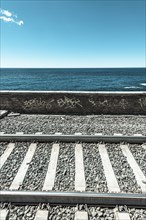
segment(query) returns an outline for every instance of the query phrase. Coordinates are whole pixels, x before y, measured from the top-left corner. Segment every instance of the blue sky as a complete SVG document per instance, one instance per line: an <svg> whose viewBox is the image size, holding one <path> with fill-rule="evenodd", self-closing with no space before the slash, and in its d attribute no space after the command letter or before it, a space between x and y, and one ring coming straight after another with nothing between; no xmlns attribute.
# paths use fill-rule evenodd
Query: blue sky
<svg viewBox="0 0 146 220"><path fill-rule="evenodd" d="M0 19L1 23L1 66L4 67L86 67L145 67L145 1L141 0L116 0L112 1L108 0L96 1L76 1L78 0L70 1L49 1L51 0L41 1L37 0L13 1L2 0L1 3Z"/></svg>

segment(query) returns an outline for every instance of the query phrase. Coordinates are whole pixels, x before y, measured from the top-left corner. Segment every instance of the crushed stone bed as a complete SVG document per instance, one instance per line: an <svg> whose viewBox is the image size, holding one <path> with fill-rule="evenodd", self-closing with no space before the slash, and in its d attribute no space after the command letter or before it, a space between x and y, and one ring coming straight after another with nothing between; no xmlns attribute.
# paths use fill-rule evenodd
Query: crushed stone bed
<svg viewBox="0 0 146 220"><path fill-rule="evenodd" d="M15 147L12 152L3 166L0 171L1 175L0 182L0 188L1 190L5 190L9 189L10 186L16 174L17 173L20 166L25 156L27 151L30 144L31 143L24 143L20 142L22 143L15 143Z"/></svg>
<svg viewBox="0 0 146 220"><path fill-rule="evenodd" d="M97 145L98 144L91 143L93 144L85 144L84 142L83 147L83 151L84 167L85 173L86 187L86 191L90 191L103 192L108 192L107 184L105 176L101 159Z"/></svg>
<svg viewBox="0 0 146 220"><path fill-rule="evenodd" d="M1 209L6 209L9 211L8 218L10 220L15 220L13 219L22 220L34 220L35 218L36 213L38 209L48 211L48 220L74 220L76 211L85 211L87 212L88 220L115 220L114 213L114 209L116 208L117 211L121 212L125 212L129 213L130 217L131 220L144 220L146 217L146 209L143 209L129 208L125 206L116 206L118 207L112 208L105 208L96 206L92 207L85 205L87 204L82 205L72 206L60 206L62 205L56 206L52 206L48 204L41 204L38 206L28 206L30 205L24 206L18 206L8 203L10 204L5 203L1 203L0 206Z"/></svg>
<svg viewBox="0 0 146 220"><path fill-rule="evenodd" d="M75 174L75 159L74 144L70 143L69 144L63 143L62 143L58 145L60 145L59 155L58 158L56 174L55 181L54 185L53 190L58 191L72 191L74 190Z"/></svg>
<svg viewBox="0 0 146 220"><path fill-rule="evenodd" d="M81 143L82 148L83 152L83 161L85 178L85 182L86 186L85 191L90 192L101 192L99 193L109 192L101 158L98 147L99 143ZM36 143L37 147L30 163L22 184L20 186L19 190L23 190L42 191L43 186L46 176L51 155L52 149L54 142L50 143ZM59 143L59 153L57 163L54 186L52 190L57 191L75 191L75 145L78 143ZM126 158L123 154L119 144L110 144L106 143L105 146L107 150L108 154L115 176L117 179L121 192L132 193L142 193L140 186L138 186L135 176L132 169L128 163ZM16 142L15 147L1 169L1 173L0 186L2 190L10 189L9 188L21 165L29 147L32 142ZM146 173L146 163L145 156L146 158L145 150L139 145L129 144L130 151L132 149L133 156L135 157L137 162L144 174Z"/></svg>
<svg viewBox="0 0 146 220"><path fill-rule="evenodd" d="M20 190L29 190L34 191L36 190L41 191L43 186L43 185L46 175L48 167L48 165L50 158L52 146L52 144L48 143L47 144L41 143L42 144L37 144L37 147L34 155L31 162L30 161L29 167L27 171L26 175L22 184L20 188Z"/></svg>
<svg viewBox="0 0 146 220"><path fill-rule="evenodd" d="M101 115L79 116L56 115L22 115L24 114L16 116L8 116L0 120L1 127L1 131L7 133L13 134L17 132L23 132L26 134L33 134L37 132L42 132L45 134L53 134L57 132L64 134L72 134L76 133L89 134L102 133L105 135L112 135L115 133L120 133L124 135L132 135L136 133L139 133L146 136L146 116L124 115Z"/></svg>
<svg viewBox="0 0 146 220"><path fill-rule="evenodd" d="M112 165L113 169L117 179L121 192L142 193L141 192L141 190L136 181L135 176L132 169L129 165L127 161L125 156L123 154L121 149L120 148L119 144L106 144L106 148Z"/></svg>
<svg viewBox="0 0 146 220"><path fill-rule="evenodd" d="M0 142L0 156L3 154L6 149L8 145L8 143L6 142Z"/></svg>
<svg viewBox="0 0 146 220"><path fill-rule="evenodd" d="M135 159L142 171L146 178L146 151L140 146L136 144L132 145L128 144L128 146L133 155Z"/></svg>

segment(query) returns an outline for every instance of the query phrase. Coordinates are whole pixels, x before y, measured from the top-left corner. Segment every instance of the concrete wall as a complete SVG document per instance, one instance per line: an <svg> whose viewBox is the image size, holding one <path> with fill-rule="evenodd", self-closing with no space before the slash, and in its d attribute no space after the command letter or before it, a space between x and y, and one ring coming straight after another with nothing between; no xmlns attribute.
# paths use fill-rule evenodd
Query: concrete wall
<svg viewBox="0 0 146 220"><path fill-rule="evenodd" d="M0 109L3 109L15 112L31 114L76 114L80 115L91 114L133 114L146 115L146 92L70 92L62 91L64 92L44 91L0 91Z"/></svg>

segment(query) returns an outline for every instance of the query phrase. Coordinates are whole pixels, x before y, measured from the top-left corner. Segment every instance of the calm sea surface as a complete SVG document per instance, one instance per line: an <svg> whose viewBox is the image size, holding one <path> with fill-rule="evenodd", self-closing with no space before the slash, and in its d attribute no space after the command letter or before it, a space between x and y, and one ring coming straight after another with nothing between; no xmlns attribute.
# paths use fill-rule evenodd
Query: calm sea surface
<svg viewBox="0 0 146 220"><path fill-rule="evenodd" d="M16 69L14 68L10 69L2 68L0 71L0 84L1 90L42 90L52 90L52 91L56 90L61 91L61 90L72 91L146 91L146 68L90 68L82 69L84 68L78 69L43 69Z"/></svg>

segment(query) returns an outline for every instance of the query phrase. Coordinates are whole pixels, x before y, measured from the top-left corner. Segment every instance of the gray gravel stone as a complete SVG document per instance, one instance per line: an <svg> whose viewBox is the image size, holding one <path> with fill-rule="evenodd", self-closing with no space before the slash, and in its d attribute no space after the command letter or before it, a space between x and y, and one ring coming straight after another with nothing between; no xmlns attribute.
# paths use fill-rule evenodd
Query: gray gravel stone
<svg viewBox="0 0 146 220"><path fill-rule="evenodd" d="M98 144L85 144L84 142L83 147L84 165L85 174L86 184L86 190L89 191L104 192L108 192L107 184L105 176L101 159L97 145Z"/></svg>
<svg viewBox="0 0 146 220"><path fill-rule="evenodd" d="M136 180L132 169L129 165L126 158L123 154L119 146L119 144L106 144L106 147L110 160L115 174L119 185L121 190L121 192L141 193L142 192L140 187L138 185Z"/></svg>
<svg viewBox="0 0 146 220"><path fill-rule="evenodd" d="M8 145L8 143L6 142L0 142L0 156L3 154L6 149Z"/></svg>
<svg viewBox="0 0 146 220"><path fill-rule="evenodd" d="M58 191L72 191L74 190L75 172L75 157L74 148L74 144L70 143L70 144L67 143L63 144L64 143L60 144L60 149L58 159L56 174L54 186L53 190Z"/></svg>
<svg viewBox="0 0 146 220"><path fill-rule="evenodd" d="M9 188L22 162L28 149L28 146L31 144L29 143L17 143L16 142L15 147L5 163L2 168L1 171L0 186L1 190L5 190Z"/></svg>
<svg viewBox="0 0 146 220"><path fill-rule="evenodd" d="M15 206L10 204L6 204L2 206L2 203L0 206L1 207L4 209L5 207L8 211L9 209L9 213L8 218L10 220L34 220L36 211L37 211L37 206Z"/></svg>
<svg viewBox="0 0 146 220"><path fill-rule="evenodd" d="M42 144L37 144L37 148L31 162L30 161L29 167L28 169L22 185L21 184L20 190L33 190L31 191L39 190L37 191L42 190L43 185L46 175L48 167L48 164L50 160L50 157L52 148L52 144L48 143L40 143Z"/></svg>
<svg viewBox="0 0 146 220"><path fill-rule="evenodd" d="M72 134L80 132L80 133L85 134L103 133L105 135L112 135L115 133L121 133L124 135L132 135L135 133L141 133L142 135L146 135L146 116L124 115L98 115L84 116L80 116L50 115L22 115L15 117L14 116L8 117L8 116L0 120L1 126L1 131L8 133L24 132L26 134L32 134L38 132L42 132L45 134L52 134L58 132L65 134Z"/></svg>
<svg viewBox="0 0 146 220"><path fill-rule="evenodd" d="M86 186L86 191L104 192L108 192L107 184L104 172L103 167L98 148L98 144L92 143L83 143L83 153L84 167ZM50 158L53 143L38 143L35 153L30 163L22 185L20 186L20 190L42 190L43 185L46 175ZM74 191L75 173L75 144L71 143L61 143L59 153L56 173L55 182L53 190L58 191ZM137 183L133 172L128 163L126 158L123 154L118 144L106 144L107 150L113 169L122 192L126 192L141 193L141 190ZM8 189L12 182L23 160L28 149L28 146L32 143L16 143L16 146L7 160L3 166L1 170L1 176L0 183L1 189ZM145 157L143 157L144 150L138 145L128 145L132 150L137 161L144 173L145 171ZM137 152L135 149L138 149L138 154Z"/></svg>
<svg viewBox="0 0 146 220"><path fill-rule="evenodd" d="M71 207L65 206L67 207L59 206L55 206L53 207L54 206L50 207L49 213L49 217L48 220L74 220L75 207Z"/></svg>
<svg viewBox="0 0 146 220"><path fill-rule="evenodd" d="M86 211L88 215L88 220L113 220L115 219L114 214L114 208L105 208L97 206L94 207L90 206L88 207L86 204L74 206L75 207L69 206L60 206L62 205L56 206L52 206L48 204L41 204L37 206L28 206L30 205L22 206L18 206L10 204L4 203L0 203L0 208L9 210L9 214L8 219L11 220L34 220L37 210L39 209L43 210L48 211L48 220L74 220L76 211ZM120 212L128 212L130 216L131 220L145 220L146 218L146 209L141 209L129 208L125 206L116 206L118 207L114 207Z"/></svg>
<svg viewBox="0 0 146 220"><path fill-rule="evenodd" d="M129 208L126 206L117 206L116 209L120 212L128 212L130 216L130 219L133 220L145 220L146 218L146 209L141 209L133 208Z"/></svg>
<svg viewBox="0 0 146 220"><path fill-rule="evenodd" d="M128 146L134 157L142 171L146 178L146 151L141 147L143 146L135 144L131 145L133 144L128 144Z"/></svg>

